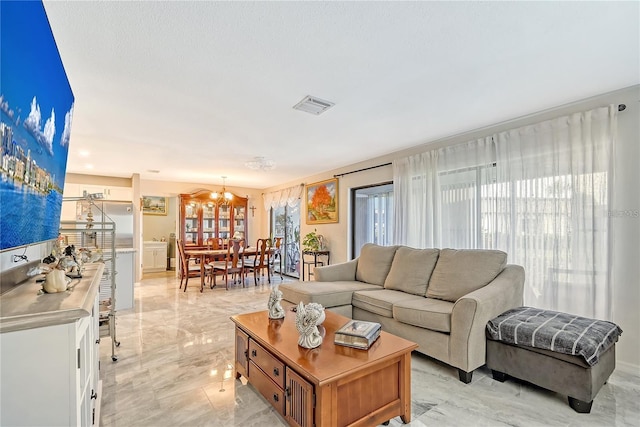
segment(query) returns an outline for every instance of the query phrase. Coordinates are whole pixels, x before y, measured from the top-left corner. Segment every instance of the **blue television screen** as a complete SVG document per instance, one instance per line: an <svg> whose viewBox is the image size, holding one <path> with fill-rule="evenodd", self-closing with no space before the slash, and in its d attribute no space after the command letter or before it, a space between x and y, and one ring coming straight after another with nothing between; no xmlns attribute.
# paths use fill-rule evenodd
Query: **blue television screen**
<svg viewBox="0 0 640 427"><path fill-rule="evenodd" d="M74 97L59 54L42 1L0 1L0 107L1 111L0 130L1 149L0 154L0 251L56 238L58 234L74 101Z"/></svg>

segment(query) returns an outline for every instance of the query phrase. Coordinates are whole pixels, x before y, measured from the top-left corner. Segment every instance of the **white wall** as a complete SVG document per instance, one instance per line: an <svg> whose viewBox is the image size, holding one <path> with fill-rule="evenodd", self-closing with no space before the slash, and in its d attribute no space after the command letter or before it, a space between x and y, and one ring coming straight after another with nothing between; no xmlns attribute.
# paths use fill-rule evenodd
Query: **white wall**
<svg viewBox="0 0 640 427"><path fill-rule="evenodd" d="M173 197L168 198L167 215L143 215L142 226L143 241L161 240L163 237L168 241L171 233L176 233L177 237L176 224L176 220L178 213L177 199ZM155 194L151 194L151 196L155 196Z"/></svg>
<svg viewBox="0 0 640 427"><path fill-rule="evenodd" d="M14 261L14 255L20 256L25 255L28 262L39 260L41 260L50 254L53 243L51 242L44 242L15 249L7 250L0 252L0 271L4 272L19 266L26 262L20 259Z"/></svg>
<svg viewBox="0 0 640 427"><path fill-rule="evenodd" d="M619 114L618 125L618 139L616 143L611 224L613 233L612 264L611 268L613 288L613 319L624 331L616 348L618 369L636 373L640 370L640 273L640 219L637 214L640 210L640 92L640 86L635 86L533 114L440 140L428 142L412 148L376 158L357 164L308 177L265 190L269 192L295 185L302 181L307 184L331 178L335 174L383 164L399 158L436 148L461 143L494 133L542 121L559 116L610 104L625 104L627 109ZM347 261L351 252L349 222L350 209L349 202L351 188L390 181L393 177L391 165L365 171L343 176L339 181L340 212L338 224L308 225L302 219L301 236L316 229L327 238L331 252L332 263ZM306 211L303 207L301 214L303 218ZM268 227L265 217L263 227Z"/></svg>

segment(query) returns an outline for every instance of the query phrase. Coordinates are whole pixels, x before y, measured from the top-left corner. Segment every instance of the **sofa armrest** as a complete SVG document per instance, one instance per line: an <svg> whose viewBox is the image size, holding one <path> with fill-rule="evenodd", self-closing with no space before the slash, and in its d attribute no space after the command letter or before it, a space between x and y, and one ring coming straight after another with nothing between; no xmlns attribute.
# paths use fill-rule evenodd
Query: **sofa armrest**
<svg viewBox="0 0 640 427"><path fill-rule="evenodd" d="M522 306L525 274L523 267L516 265L507 265L503 271L489 284L458 299L454 305L451 320L450 353L451 365L469 372L485 364L486 348L485 328L488 321L493 318L512 308Z"/></svg>
<svg viewBox="0 0 640 427"><path fill-rule="evenodd" d="M319 267L315 267L313 272L315 281L327 282L338 281L356 281L356 271L358 259L355 259L347 262L331 265Z"/></svg>

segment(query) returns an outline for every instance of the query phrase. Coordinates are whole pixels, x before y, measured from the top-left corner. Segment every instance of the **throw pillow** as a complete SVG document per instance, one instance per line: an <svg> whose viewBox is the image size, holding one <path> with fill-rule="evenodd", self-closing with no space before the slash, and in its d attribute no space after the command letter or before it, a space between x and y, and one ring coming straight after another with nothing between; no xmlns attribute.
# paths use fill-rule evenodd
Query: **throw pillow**
<svg viewBox="0 0 640 427"><path fill-rule="evenodd" d="M439 249L416 249L408 247L400 247L396 252L389 272L384 283L384 288L402 291L407 293L424 296L427 290L427 286L435 265L438 259Z"/></svg>
<svg viewBox="0 0 640 427"><path fill-rule="evenodd" d="M497 250L464 250L442 249L438 260L431 277L426 294L427 297L453 302L457 301L461 297L486 285L494 279L504 268L506 264L507 253Z"/></svg>
<svg viewBox="0 0 640 427"><path fill-rule="evenodd" d="M384 246L368 243L362 247L358 261L356 272L356 280L367 283L382 286L390 269L397 247L398 246Z"/></svg>

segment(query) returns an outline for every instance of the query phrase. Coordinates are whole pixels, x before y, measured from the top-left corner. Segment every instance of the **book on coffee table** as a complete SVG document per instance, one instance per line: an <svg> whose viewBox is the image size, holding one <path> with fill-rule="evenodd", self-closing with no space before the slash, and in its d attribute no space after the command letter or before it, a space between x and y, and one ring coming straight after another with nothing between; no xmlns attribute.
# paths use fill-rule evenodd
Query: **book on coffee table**
<svg viewBox="0 0 640 427"><path fill-rule="evenodd" d="M378 322L372 322L356 320L351 320L335 331L334 343L337 344L362 349L368 349L373 342L380 336L381 326Z"/></svg>

